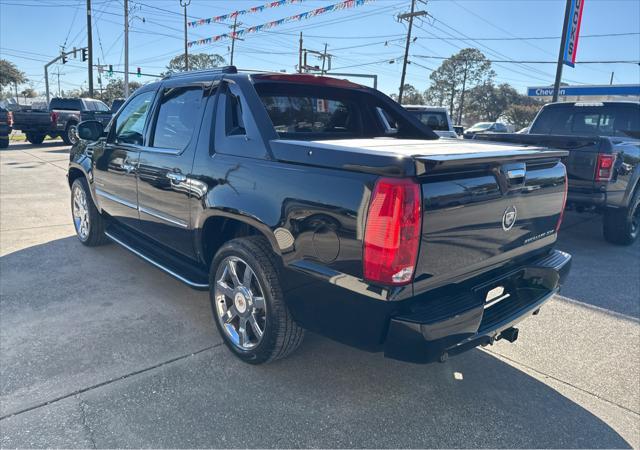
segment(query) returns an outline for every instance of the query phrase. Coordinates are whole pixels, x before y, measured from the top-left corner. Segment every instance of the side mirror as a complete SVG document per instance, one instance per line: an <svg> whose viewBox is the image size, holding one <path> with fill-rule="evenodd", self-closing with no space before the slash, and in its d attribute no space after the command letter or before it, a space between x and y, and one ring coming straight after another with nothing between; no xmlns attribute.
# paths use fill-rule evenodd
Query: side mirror
<svg viewBox="0 0 640 450"><path fill-rule="evenodd" d="M85 140L92 141L96 141L101 138L104 134L104 127L101 122L94 120L88 120L80 123L77 128L77 132L80 139Z"/></svg>

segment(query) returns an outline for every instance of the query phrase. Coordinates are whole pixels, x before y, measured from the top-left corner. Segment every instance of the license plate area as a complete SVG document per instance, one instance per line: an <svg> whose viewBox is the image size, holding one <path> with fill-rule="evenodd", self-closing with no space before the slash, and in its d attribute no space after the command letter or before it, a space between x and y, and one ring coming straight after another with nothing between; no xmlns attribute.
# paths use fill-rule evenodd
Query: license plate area
<svg viewBox="0 0 640 450"><path fill-rule="evenodd" d="M520 270L505 277L486 283L475 288L474 293L484 306L484 312L479 331L490 329L499 323L517 315L521 311L527 308L549 293L550 291L544 284L538 275L530 273L526 270Z"/></svg>

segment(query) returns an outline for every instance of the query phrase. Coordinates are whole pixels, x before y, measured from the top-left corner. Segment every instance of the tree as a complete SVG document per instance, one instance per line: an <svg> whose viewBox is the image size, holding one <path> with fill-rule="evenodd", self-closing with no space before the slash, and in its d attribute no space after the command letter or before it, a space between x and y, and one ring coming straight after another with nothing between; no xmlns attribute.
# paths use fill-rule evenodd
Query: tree
<svg viewBox="0 0 640 450"><path fill-rule="evenodd" d="M457 112L457 122L461 120L465 97L465 92L469 87L489 82L495 77L495 73L491 68L491 64L480 50L472 48L465 48L444 61L430 76L431 84L425 95L428 100L441 106L448 104L450 115L454 117L454 112Z"/></svg>
<svg viewBox="0 0 640 450"><path fill-rule="evenodd" d="M0 88L3 88L7 86L21 84L26 82L27 80L24 73L17 69L15 65L9 61L4 59L0 59Z"/></svg>
<svg viewBox="0 0 640 450"><path fill-rule="evenodd" d="M32 87L28 87L21 91L20 94L26 101L26 98L33 98L37 97L38 94L37 93Z"/></svg>
<svg viewBox="0 0 640 450"><path fill-rule="evenodd" d="M536 101L536 104L516 104L512 105L506 110L504 115L505 119L515 126L516 129L520 129L530 125L540 109L540 105Z"/></svg>
<svg viewBox="0 0 640 450"><path fill-rule="evenodd" d="M112 78L108 83L105 88L100 97L104 102L111 104L114 99L120 98L124 98L124 83L123 79L119 78ZM143 85L139 82L133 81L129 81L129 91L131 95L134 91Z"/></svg>
<svg viewBox="0 0 640 450"><path fill-rule="evenodd" d="M405 84L403 88L403 95L402 104L407 105L419 105L424 104L424 99L422 95L417 90L413 85L409 84ZM398 94L391 94L391 98L397 101L398 99Z"/></svg>
<svg viewBox="0 0 640 450"><path fill-rule="evenodd" d="M226 64L225 60L221 55L215 54L198 53L196 54L189 54L189 70L199 70L217 67ZM166 65L167 70L166 74L176 72L185 71L185 59L184 54L181 54L172 58L167 66Z"/></svg>
<svg viewBox="0 0 640 450"><path fill-rule="evenodd" d="M4 59L0 59L0 90L4 89L7 86L13 85L15 88L15 94L17 98L17 85L27 82L27 78L23 72L17 69L15 65L9 61Z"/></svg>
<svg viewBox="0 0 640 450"><path fill-rule="evenodd" d="M474 123L480 121L496 121L505 115L506 111L513 105L538 105L537 101L524 95L519 94L513 87L506 83L501 84L497 86L491 83L486 83L481 85L477 85L468 92L467 96L468 100L464 106L465 118L468 123Z"/></svg>

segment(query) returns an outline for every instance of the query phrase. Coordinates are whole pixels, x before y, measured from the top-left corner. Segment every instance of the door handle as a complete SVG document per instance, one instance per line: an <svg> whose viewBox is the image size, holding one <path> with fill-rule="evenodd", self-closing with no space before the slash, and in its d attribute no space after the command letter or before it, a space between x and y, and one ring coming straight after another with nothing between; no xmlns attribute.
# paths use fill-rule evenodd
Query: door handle
<svg viewBox="0 0 640 450"><path fill-rule="evenodd" d="M187 178L184 174L173 172L168 172L165 176L171 180L171 181L176 183L183 182L187 180Z"/></svg>

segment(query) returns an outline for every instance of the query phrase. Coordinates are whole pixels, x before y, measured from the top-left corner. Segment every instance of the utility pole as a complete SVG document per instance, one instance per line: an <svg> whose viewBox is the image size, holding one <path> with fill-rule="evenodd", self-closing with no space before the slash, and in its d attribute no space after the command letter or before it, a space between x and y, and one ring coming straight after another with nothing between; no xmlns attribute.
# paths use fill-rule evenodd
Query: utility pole
<svg viewBox="0 0 640 450"><path fill-rule="evenodd" d="M237 26L242 25L242 23L238 23L237 20L237 14L234 18L234 23L232 27L232 33L231 37L232 41L231 48L230 61L230 65L233 65L234 55L235 41L237 38L235 35L237 27Z"/></svg>
<svg viewBox="0 0 640 450"><path fill-rule="evenodd" d="M302 63L303 43L303 34L301 30L299 40L299 58L298 69L298 73L302 73Z"/></svg>
<svg viewBox="0 0 640 450"><path fill-rule="evenodd" d="M59 66L55 69L57 69L57 80L58 94L59 98L61 96L60 79L60 70Z"/></svg>
<svg viewBox="0 0 640 450"><path fill-rule="evenodd" d="M129 95L129 47L128 43L129 27L129 15L128 0L124 0L124 94L125 100Z"/></svg>
<svg viewBox="0 0 640 450"><path fill-rule="evenodd" d="M610 85L614 84L613 83L614 76L614 72L612 70L610 80Z"/></svg>
<svg viewBox="0 0 640 450"><path fill-rule="evenodd" d="M408 28L405 49L402 72L399 90L398 103L402 103L403 92L406 74L406 68L408 60L408 57L411 40L412 27L413 23L413 18L419 16L427 15L427 11L415 11L416 0L412 0L410 13L406 13L398 15L398 20L400 21L408 19Z"/></svg>
<svg viewBox="0 0 640 450"><path fill-rule="evenodd" d="M459 125L461 124L461 120L463 111L464 103L464 99L468 69L468 65L469 61L465 59L465 65L463 78L463 82L461 94L460 103L458 111L457 121L456 124Z"/></svg>
<svg viewBox="0 0 640 450"><path fill-rule="evenodd" d="M563 58L565 50L565 43L568 25L571 6L572 0L566 0L565 13L560 45L556 74L553 93L552 102L557 102L558 100L560 85L562 76L563 64Z"/></svg>
<svg viewBox="0 0 640 450"><path fill-rule="evenodd" d="M88 62L88 83L89 97L93 97L93 61L92 38L92 25L91 4L91 0L86 0L87 16L87 30Z"/></svg>
<svg viewBox="0 0 640 450"><path fill-rule="evenodd" d="M326 42L324 45L324 50L322 56L322 60L321 75L324 75L325 73L325 61L327 57L327 48L328 44Z"/></svg>
<svg viewBox="0 0 640 450"><path fill-rule="evenodd" d="M188 48L188 44L187 21L187 8L190 4L191 0L180 0L180 4L183 8L184 14L184 47L185 67L185 71L189 71ZM124 70L127 71L127 69Z"/></svg>

